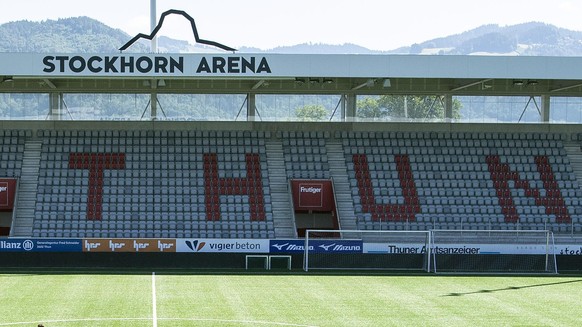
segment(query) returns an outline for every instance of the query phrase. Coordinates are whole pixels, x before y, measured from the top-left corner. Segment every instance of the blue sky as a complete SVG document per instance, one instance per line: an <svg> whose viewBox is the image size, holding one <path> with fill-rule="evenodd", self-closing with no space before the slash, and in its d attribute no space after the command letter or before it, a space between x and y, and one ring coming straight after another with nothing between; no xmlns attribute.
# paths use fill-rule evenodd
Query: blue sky
<svg viewBox="0 0 582 327"><path fill-rule="evenodd" d="M158 17L164 11L170 9L184 10L194 17L201 37L235 47L250 46L265 49L302 43L324 43L333 44L354 43L375 50L389 50L438 37L456 34L486 24L510 25L533 21L543 22L565 28L582 31L582 0L492 0L482 1L460 0L300 0L206 0L157 0ZM37 21L69 17L86 16L99 20L112 27L121 29L132 35L150 30L150 0L101 0L97 1L77 0L0 0L0 23L19 20ZM187 21L177 16L171 16L161 31L162 35L194 42Z"/></svg>

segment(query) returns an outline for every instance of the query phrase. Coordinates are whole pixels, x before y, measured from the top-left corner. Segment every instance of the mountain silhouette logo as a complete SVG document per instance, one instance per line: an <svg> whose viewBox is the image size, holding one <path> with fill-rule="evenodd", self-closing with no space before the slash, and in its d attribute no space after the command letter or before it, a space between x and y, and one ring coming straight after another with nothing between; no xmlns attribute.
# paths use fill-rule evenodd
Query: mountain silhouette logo
<svg viewBox="0 0 582 327"><path fill-rule="evenodd" d="M191 250L197 252L201 250L205 245L207 243L203 242L198 242L198 240L190 241L191 240L186 240L185 243Z"/></svg>
<svg viewBox="0 0 582 327"><path fill-rule="evenodd" d="M161 28L165 19L165 17L171 14L176 14L180 15L189 20L191 25L195 40L198 43L213 46L222 49L222 50L234 52L238 50L227 46L214 41L205 40L200 38L199 37L195 22L193 18L188 14L184 11L180 10L171 9L162 13L162 14L158 23L154 29L151 34L140 33L135 36L129 41L120 48L119 49L121 53L133 44L140 39L143 38L150 40L154 38Z"/></svg>

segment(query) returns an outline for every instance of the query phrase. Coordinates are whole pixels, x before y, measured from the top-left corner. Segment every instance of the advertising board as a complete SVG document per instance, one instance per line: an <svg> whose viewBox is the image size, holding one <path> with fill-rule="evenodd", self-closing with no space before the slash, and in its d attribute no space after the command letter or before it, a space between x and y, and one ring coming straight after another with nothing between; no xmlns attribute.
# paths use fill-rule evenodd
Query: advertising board
<svg viewBox="0 0 582 327"><path fill-rule="evenodd" d="M83 239L83 252L176 252L176 239Z"/></svg>
<svg viewBox="0 0 582 327"><path fill-rule="evenodd" d="M0 240L0 252L82 252L82 243L81 239L26 239L4 238Z"/></svg>
<svg viewBox="0 0 582 327"><path fill-rule="evenodd" d="M176 252L185 252L196 253L200 252L213 253L269 253L269 239L211 239L193 238L191 239L176 239Z"/></svg>

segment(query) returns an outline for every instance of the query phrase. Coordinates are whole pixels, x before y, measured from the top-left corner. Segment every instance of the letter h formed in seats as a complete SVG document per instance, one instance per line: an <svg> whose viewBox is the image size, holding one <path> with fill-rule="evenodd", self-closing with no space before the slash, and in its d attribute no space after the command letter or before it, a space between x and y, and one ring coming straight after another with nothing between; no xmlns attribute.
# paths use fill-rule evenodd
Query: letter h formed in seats
<svg viewBox="0 0 582 327"><path fill-rule="evenodd" d="M246 178L222 178L218 177L218 159L216 153L206 153L204 156L204 174L205 196L205 204L207 220L214 221L220 220L220 195L248 195L250 207L250 216L251 220L260 221L265 220L265 211L263 191L262 187L260 161L259 154L253 153L248 153L245 155L246 167Z"/></svg>
<svg viewBox="0 0 582 327"><path fill-rule="evenodd" d="M87 203L87 220L101 220L102 218L103 171L106 169L125 169L125 153L69 153L69 169L89 169L89 183Z"/></svg>

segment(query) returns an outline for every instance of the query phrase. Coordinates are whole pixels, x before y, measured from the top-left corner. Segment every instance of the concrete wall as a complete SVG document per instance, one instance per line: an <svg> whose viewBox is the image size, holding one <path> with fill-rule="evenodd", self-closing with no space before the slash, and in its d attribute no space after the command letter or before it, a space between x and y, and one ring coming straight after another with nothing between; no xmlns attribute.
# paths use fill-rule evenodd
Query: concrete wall
<svg viewBox="0 0 582 327"><path fill-rule="evenodd" d="M582 124L491 124L469 123L433 123L421 122L417 123L409 122L404 123L400 122L395 123L385 122L252 122L233 122L229 121L213 122L205 122L195 121L191 122L173 121L5 121L0 121L0 129L60 130L183 130L217 130L225 131L234 130L241 131L252 130L276 132L281 131L324 131L329 132L331 137L335 131L387 131L410 132L500 132L523 133L559 133L567 135L574 133L582 133Z"/></svg>

